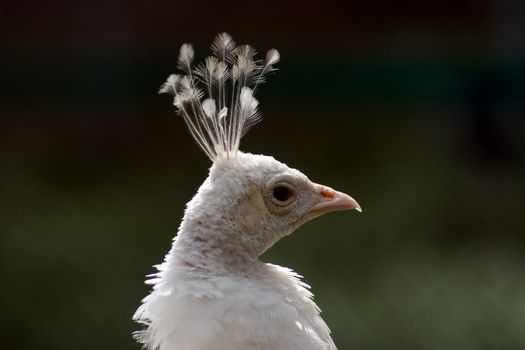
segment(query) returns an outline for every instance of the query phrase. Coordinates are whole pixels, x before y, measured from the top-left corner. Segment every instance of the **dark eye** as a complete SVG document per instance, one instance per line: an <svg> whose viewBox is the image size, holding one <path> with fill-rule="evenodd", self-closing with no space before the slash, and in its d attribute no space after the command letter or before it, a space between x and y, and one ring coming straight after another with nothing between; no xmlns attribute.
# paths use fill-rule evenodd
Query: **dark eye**
<svg viewBox="0 0 525 350"><path fill-rule="evenodd" d="M291 196L292 198L293 193L290 189L284 186L278 186L273 189L273 195L276 200L283 202L287 201Z"/></svg>

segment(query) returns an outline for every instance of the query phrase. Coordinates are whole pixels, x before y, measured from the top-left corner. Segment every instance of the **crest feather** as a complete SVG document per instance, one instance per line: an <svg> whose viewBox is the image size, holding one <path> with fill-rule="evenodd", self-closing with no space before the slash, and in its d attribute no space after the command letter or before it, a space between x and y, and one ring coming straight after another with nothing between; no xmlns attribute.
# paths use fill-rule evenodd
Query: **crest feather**
<svg viewBox="0 0 525 350"><path fill-rule="evenodd" d="M238 152L241 139L251 127L263 119L257 109L259 104L254 95L258 85L265 82L268 75L277 69L273 67L280 59L278 51L274 49L268 51L264 60L255 59L256 50L248 45L237 46L231 36L225 32L217 35L211 46L214 56L209 56L204 62L194 66L194 51L191 44L183 44L180 49L178 61L178 68L184 73L170 75L167 80L160 88L159 93L168 93L174 96L174 104L187 125L191 134L197 143L212 161L225 157L232 157Z"/></svg>

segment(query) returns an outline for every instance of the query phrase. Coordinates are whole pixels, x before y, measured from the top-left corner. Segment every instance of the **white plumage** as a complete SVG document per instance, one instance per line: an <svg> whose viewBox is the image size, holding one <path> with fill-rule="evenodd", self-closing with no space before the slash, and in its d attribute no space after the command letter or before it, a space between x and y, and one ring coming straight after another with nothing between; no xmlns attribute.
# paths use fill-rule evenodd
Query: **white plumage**
<svg viewBox="0 0 525 350"><path fill-rule="evenodd" d="M310 181L306 176L271 157L240 152L238 148L240 139L249 127L260 120L257 110L258 104L250 87L258 87L280 57L274 48L268 52L266 62L254 61L255 51L248 46L237 47L229 35L219 34L212 47L217 59L207 59L204 66L190 68L194 53L188 44L182 45L179 67L186 72L185 76L171 75L160 91L175 94L175 103L197 142L213 162L209 175L187 207L172 248L156 273L146 282L154 287L135 314L134 319L145 325L145 329L136 333L136 339L152 350L336 350L328 328L321 318L307 286L300 281L300 277L289 269L261 262L259 256L281 238L305 222L324 213L337 210L361 209L351 197ZM195 79L196 75L201 77L198 82L208 87L208 97L201 102L204 95Z"/></svg>

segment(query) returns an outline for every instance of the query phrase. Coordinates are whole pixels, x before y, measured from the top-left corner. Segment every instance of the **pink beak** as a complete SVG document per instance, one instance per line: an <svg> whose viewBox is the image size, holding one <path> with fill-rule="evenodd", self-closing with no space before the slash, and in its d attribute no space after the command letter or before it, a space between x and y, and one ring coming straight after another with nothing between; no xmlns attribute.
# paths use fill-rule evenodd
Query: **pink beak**
<svg viewBox="0 0 525 350"><path fill-rule="evenodd" d="M316 216L335 211L353 210L354 209L359 212L363 212L360 206L353 198L346 194L342 192L336 191L326 186L316 184L316 189L319 196L319 202L312 207L309 211L310 214L314 214Z"/></svg>

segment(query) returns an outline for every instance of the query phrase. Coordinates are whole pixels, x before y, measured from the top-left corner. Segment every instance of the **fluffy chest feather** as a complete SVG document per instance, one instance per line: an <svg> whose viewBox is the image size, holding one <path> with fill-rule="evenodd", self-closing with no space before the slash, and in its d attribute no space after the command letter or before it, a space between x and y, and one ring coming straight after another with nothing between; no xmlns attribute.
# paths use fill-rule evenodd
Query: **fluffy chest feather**
<svg viewBox="0 0 525 350"><path fill-rule="evenodd" d="M311 299L312 295L296 274L290 270L274 265L264 264L257 276L211 276L205 271L192 271L190 267L181 266L162 271L154 281L154 291L145 299L135 318L148 324L148 328L137 336L150 348L158 348L162 350L245 350L249 349L266 350L334 350L335 346L330 337L328 328L319 315L319 309Z"/></svg>

